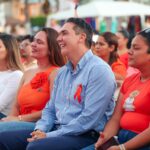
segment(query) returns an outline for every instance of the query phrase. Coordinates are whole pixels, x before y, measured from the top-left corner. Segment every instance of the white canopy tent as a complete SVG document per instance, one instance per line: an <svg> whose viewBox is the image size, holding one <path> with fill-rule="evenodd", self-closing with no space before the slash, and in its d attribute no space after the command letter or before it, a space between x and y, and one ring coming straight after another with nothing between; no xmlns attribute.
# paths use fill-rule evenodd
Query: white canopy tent
<svg viewBox="0 0 150 150"><path fill-rule="evenodd" d="M131 2L113 1L93 1L95 2L91 2L84 5L79 6L78 11L78 16L82 18L91 17L113 17L130 16L137 16L137 15L141 16L150 15L150 6L145 5L143 4ZM64 20L70 17L74 17L74 10L66 10L68 11L59 12L55 14L51 15L48 16L48 20L52 19L51 18L59 20Z"/></svg>

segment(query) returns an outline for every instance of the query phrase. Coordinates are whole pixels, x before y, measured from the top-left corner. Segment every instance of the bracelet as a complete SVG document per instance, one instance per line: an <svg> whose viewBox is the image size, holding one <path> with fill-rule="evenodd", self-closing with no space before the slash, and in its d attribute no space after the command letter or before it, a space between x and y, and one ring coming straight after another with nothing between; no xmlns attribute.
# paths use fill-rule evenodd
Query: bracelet
<svg viewBox="0 0 150 150"><path fill-rule="evenodd" d="M20 114L18 117L19 121L22 121L22 116Z"/></svg>
<svg viewBox="0 0 150 150"><path fill-rule="evenodd" d="M124 145L125 144L120 144L122 145L119 145L120 150L126 150L126 149Z"/></svg>

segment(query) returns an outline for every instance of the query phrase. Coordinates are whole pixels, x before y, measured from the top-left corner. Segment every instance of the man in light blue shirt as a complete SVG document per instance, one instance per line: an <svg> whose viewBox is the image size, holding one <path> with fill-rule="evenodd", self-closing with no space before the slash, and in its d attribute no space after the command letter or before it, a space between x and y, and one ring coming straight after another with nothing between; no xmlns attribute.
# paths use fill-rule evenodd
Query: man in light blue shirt
<svg viewBox="0 0 150 150"><path fill-rule="evenodd" d="M103 130L105 124L109 119L113 111L114 107L114 103L113 96L116 86L115 79L110 67L102 60L93 54L90 49L92 40L92 30L90 26L86 22L79 18L69 18L66 22L61 29L57 40L61 48L61 53L69 59L68 63L63 67L59 71L54 84L53 90L50 101L47 104L44 110L43 110L41 119L36 123L35 131L27 131L5 132L5 135L0 135L0 146L3 145L3 150L5 145L9 145L5 150L23 149L27 146L26 150L65 150L80 149L89 145L95 143L98 137L98 132ZM8 144L5 140L8 135L12 137L17 137ZM28 143L25 141L28 136L31 132L31 138L28 138ZM16 145L19 140L24 141L20 144Z"/></svg>

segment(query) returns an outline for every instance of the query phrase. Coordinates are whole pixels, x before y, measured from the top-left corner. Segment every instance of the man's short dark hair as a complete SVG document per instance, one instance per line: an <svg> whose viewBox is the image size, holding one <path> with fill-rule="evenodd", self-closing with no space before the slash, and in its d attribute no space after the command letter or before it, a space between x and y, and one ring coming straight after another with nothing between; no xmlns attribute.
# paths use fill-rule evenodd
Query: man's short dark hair
<svg viewBox="0 0 150 150"><path fill-rule="evenodd" d="M86 35L87 36L85 41L85 45L89 48L91 48L92 43L92 39L93 33L91 26L82 19L80 18L70 18L65 22L68 23L73 23L75 25L73 29L75 30L76 34L79 34L84 32Z"/></svg>

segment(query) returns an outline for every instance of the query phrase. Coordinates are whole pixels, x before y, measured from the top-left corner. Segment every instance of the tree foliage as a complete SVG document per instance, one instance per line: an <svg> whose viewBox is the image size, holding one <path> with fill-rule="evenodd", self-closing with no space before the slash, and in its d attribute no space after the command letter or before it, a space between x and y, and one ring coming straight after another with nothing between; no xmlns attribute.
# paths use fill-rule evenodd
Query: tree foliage
<svg viewBox="0 0 150 150"><path fill-rule="evenodd" d="M82 4L80 5L85 4L89 2L93 0L79 0L79 3Z"/></svg>

